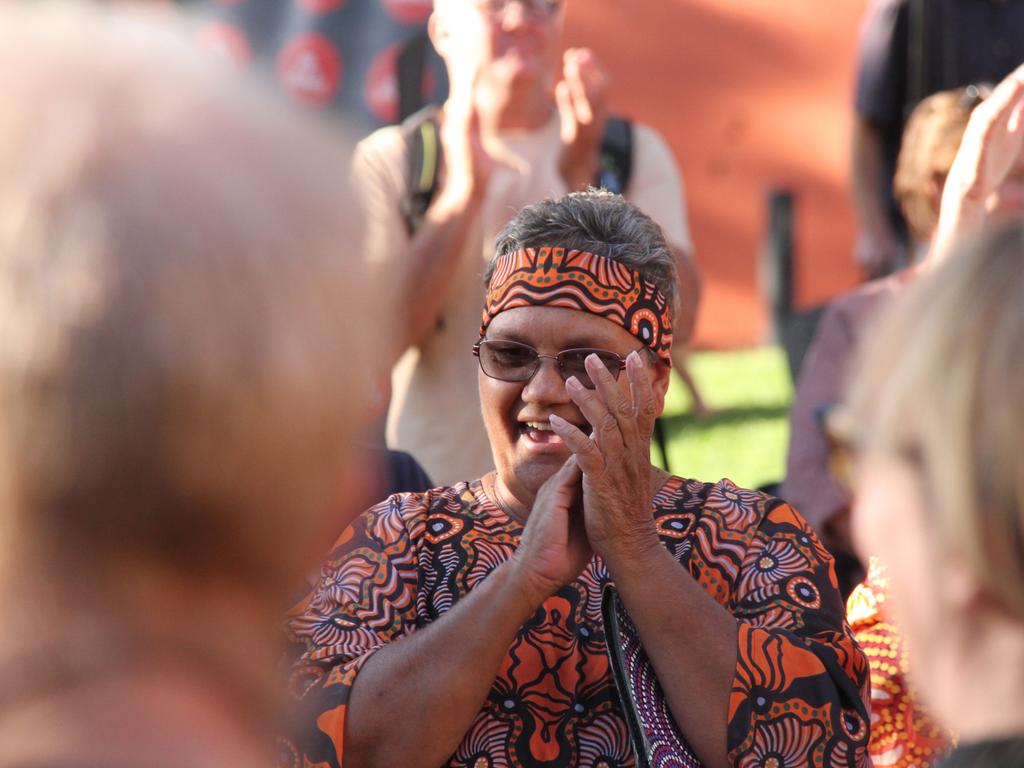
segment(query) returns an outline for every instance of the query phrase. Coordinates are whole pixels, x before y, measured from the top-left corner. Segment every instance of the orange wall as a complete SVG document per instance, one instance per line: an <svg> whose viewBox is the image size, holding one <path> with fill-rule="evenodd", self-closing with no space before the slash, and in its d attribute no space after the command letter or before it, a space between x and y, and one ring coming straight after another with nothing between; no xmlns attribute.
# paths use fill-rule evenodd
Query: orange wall
<svg viewBox="0 0 1024 768"><path fill-rule="evenodd" d="M765 191L778 184L795 190L796 299L799 306L811 306L853 285L858 277L851 258L854 225L847 190L849 137L856 35L865 0L846 2L746 0L576 0L568 5L566 44L592 46L612 75L610 109L656 127L671 145L686 181L691 225L706 286L696 342L704 347L732 347L762 342L769 331L766 311L758 287L758 254L766 227Z"/></svg>

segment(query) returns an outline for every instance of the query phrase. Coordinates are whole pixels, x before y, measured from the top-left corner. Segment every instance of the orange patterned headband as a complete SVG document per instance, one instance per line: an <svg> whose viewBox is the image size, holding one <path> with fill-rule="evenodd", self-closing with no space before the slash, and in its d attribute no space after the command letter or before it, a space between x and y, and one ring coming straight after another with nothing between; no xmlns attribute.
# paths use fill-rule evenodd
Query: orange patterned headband
<svg viewBox="0 0 1024 768"><path fill-rule="evenodd" d="M543 305L585 311L607 319L621 326L652 350L667 364L671 365L672 325L668 302L658 288L634 269L606 257L583 251L553 247L525 248L499 258L489 284L480 335L483 336L491 320L502 311L517 307Z"/></svg>

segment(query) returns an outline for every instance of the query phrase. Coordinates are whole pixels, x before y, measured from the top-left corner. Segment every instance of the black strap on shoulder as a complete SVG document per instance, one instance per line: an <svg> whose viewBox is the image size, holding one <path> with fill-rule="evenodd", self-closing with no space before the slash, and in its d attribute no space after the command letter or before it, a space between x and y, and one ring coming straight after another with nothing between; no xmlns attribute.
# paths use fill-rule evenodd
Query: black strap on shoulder
<svg viewBox="0 0 1024 768"><path fill-rule="evenodd" d="M623 117L611 116L606 122L600 150L598 175L595 185L617 194L624 194L629 184L632 172L633 150L633 126L629 120Z"/></svg>
<svg viewBox="0 0 1024 768"><path fill-rule="evenodd" d="M441 159L441 146L439 136L438 106L428 105L402 122L401 129L407 150L406 181L406 192L401 204L401 211L409 236L413 235L422 223L437 188L437 180Z"/></svg>
<svg viewBox="0 0 1024 768"><path fill-rule="evenodd" d="M410 38L399 50L396 63L396 77L398 90L399 122L403 122L424 107L423 83L430 43L425 30Z"/></svg>
<svg viewBox="0 0 1024 768"><path fill-rule="evenodd" d="M438 106L429 105L407 118L400 126L407 148L406 193L401 205L401 213L410 237L418 230L435 195L441 159L441 145L439 135ZM613 116L607 119L599 153L599 171L594 185L618 194L624 194L629 184L632 171L633 139L633 126L628 119Z"/></svg>

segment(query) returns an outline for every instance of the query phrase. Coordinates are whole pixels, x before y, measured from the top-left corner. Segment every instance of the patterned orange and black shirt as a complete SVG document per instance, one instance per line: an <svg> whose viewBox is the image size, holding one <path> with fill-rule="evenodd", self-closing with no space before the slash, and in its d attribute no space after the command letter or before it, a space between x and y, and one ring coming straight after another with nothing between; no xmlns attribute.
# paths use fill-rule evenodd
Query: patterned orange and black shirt
<svg viewBox="0 0 1024 768"><path fill-rule="evenodd" d="M803 519L785 503L724 480L714 485L672 477L654 498L654 515L663 543L708 593L729 610L739 621L737 662L728 715L729 764L741 766L868 766L867 664L847 627L830 557ZM370 509L344 534L322 568L313 591L294 611L287 627L298 657L292 673L292 688L308 714L302 733L282 743L282 765L331 768L343 763L343 733L349 692L363 664L380 648L439 618L516 551L523 525L496 508L476 481L418 494L399 494ZM612 768L635 765L635 758L609 666L601 614L602 590L612 580L602 561L595 557L578 578L555 593L517 633L482 708L447 765L480 768L573 766Z"/></svg>

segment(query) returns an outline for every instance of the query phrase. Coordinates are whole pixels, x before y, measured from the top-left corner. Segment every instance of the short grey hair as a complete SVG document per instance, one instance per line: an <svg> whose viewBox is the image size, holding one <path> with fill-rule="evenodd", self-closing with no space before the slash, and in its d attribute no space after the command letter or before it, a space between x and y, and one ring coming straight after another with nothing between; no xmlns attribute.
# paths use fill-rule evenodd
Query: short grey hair
<svg viewBox="0 0 1024 768"><path fill-rule="evenodd" d="M667 300L671 316L675 316L677 300L677 284L675 258L659 225L648 216L621 196L607 191L592 188L585 191L571 193L559 198L548 199L523 208L496 237L494 255L484 274L485 285L489 284L498 259L523 249L545 246L582 250L606 257L637 270L641 276L655 284Z"/></svg>

